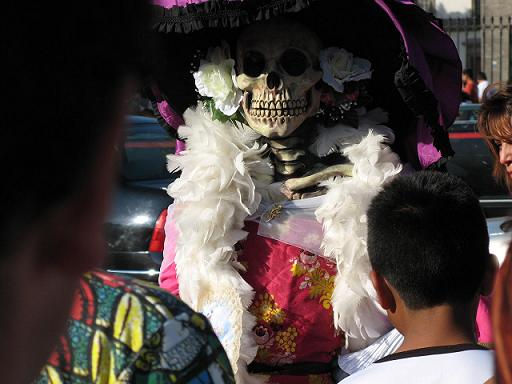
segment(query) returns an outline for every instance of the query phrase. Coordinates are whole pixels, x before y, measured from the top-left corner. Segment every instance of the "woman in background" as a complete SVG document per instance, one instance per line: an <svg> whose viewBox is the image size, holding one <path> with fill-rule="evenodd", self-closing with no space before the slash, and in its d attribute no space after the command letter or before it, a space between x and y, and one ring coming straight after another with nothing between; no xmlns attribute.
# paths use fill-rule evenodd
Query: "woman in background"
<svg viewBox="0 0 512 384"><path fill-rule="evenodd" d="M478 122L479 129L495 160L493 174L499 182L504 183L512 192L512 83L500 87L492 86L491 90L487 91L482 104ZM487 383L512 384L512 247L511 247L498 275L492 302L492 322L494 337L494 344L496 352L496 379Z"/></svg>
<svg viewBox="0 0 512 384"><path fill-rule="evenodd" d="M495 160L493 174L498 182L504 183L511 192L512 188L512 85L508 84L499 88L492 96L486 97L481 107L478 122L478 127L492 154Z"/></svg>

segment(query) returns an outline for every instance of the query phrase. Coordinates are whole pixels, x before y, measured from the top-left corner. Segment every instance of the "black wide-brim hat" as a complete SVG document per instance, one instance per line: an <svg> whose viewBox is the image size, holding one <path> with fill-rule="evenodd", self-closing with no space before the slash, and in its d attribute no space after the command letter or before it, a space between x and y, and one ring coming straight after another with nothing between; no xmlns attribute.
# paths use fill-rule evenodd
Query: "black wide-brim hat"
<svg viewBox="0 0 512 384"><path fill-rule="evenodd" d="M217 45L224 39L233 49L241 30L249 24L279 16L285 16L299 21L315 32L322 40L325 47L333 46L342 47L358 56L371 60L373 71L370 91L375 100L375 104L387 110L390 115L389 126L393 128L397 137L395 148L402 158L418 168L426 168L438 163L442 155L446 157L453 155L448 138L447 129L457 116L461 93L461 64L455 45L434 17L421 9L414 2L405 0L203 0L153 0L153 14L152 29L164 49L163 65L158 65L165 70L155 75L155 81L163 97L179 114L196 103L195 83L192 75L195 55Z"/></svg>

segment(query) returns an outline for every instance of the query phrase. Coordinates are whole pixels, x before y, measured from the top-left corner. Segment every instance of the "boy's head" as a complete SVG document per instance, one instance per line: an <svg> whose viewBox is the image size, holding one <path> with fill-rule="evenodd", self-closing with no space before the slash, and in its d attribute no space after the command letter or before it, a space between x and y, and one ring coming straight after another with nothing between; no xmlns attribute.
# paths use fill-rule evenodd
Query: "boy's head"
<svg viewBox="0 0 512 384"><path fill-rule="evenodd" d="M477 81L483 81L487 80L487 77L485 73L481 71L479 71L477 75Z"/></svg>
<svg viewBox="0 0 512 384"><path fill-rule="evenodd" d="M486 273L492 265L492 259L488 251L489 240L486 223L477 198L468 185L458 178L448 174L424 171L408 176L399 176L385 186L372 202L368 211L368 251L373 270L372 280L382 302L382 293L387 289L396 294L408 310L419 310L444 305L471 305L480 293L486 293Z"/></svg>
<svg viewBox="0 0 512 384"><path fill-rule="evenodd" d="M122 135L125 105L134 81L142 67L140 60L145 54L143 39L147 20L147 5L141 0L125 0L109 1L92 0L86 4L68 1L65 6L58 2L12 3L7 9L4 19L13 24L6 40L5 74L3 82L5 117L0 134L0 172L2 176L0 229L0 338L5 342L0 357L3 382L27 383L37 374L64 327L74 291L83 272L101 265L105 250L102 232L118 156L114 150Z"/></svg>
<svg viewBox="0 0 512 384"><path fill-rule="evenodd" d="M473 80L474 76L473 75L473 70L469 68L462 70L462 80L464 81Z"/></svg>

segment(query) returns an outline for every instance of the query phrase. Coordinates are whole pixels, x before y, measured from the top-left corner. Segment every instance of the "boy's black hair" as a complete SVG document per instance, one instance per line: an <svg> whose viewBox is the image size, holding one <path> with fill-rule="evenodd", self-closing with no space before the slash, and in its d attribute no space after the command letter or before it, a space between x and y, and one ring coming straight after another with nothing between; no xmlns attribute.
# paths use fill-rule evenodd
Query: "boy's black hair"
<svg viewBox="0 0 512 384"><path fill-rule="evenodd" d="M4 22L8 23L3 87L4 97L4 120L0 134L0 174L2 178L0 228L0 261L11 251L12 246L21 241L25 231L54 206L65 201L90 178L90 169L100 141L118 110L121 89L125 86L127 77L138 77L148 74L149 68L146 64L152 50L148 49L149 6L145 0L92 0L88 2L11 2L4 13Z"/></svg>
<svg viewBox="0 0 512 384"><path fill-rule="evenodd" d="M486 75L483 71L479 71L477 77L477 79L482 80L487 80L487 76Z"/></svg>
<svg viewBox="0 0 512 384"><path fill-rule="evenodd" d="M482 283L489 258L488 248L489 240L486 222L477 197L466 183L452 175L435 172L424 171L408 176L399 176L389 183L383 189L373 200L368 211L368 250L372 268L381 275L396 289L409 309L420 309L445 304L465 303L474 299Z"/></svg>
<svg viewBox="0 0 512 384"><path fill-rule="evenodd" d="M467 68L463 70L463 74L464 74L469 77L469 78L474 79L474 74L472 69L471 68Z"/></svg>

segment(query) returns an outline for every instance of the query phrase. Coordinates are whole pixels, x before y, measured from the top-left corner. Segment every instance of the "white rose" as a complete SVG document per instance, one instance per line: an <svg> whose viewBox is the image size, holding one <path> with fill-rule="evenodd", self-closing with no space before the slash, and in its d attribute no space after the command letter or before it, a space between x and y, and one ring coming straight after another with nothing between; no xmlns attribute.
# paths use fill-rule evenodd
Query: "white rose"
<svg viewBox="0 0 512 384"><path fill-rule="evenodd" d="M340 93L344 92L344 83L350 81L357 81L371 78L371 63L367 60L360 58L354 57L353 54L342 48L330 47L320 52L320 65L323 72L323 81Z"/></svg>
<svg viewBox="0 0 512 384"><path fill-rule="evenodd" d="M217 47L210 51L206 59L201 61L198 71L193 74L196 86L200 95L207 97L211 97L214 101L215 107L228 116L232 115L238 110L242 97L242 92L237 88L235 78L236 74L234 69L235 63L226 53L227 51L225 47Z"/></svg>

